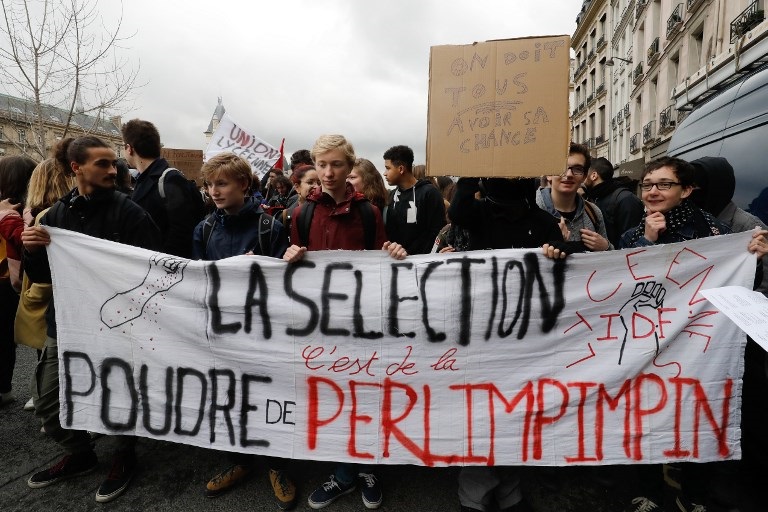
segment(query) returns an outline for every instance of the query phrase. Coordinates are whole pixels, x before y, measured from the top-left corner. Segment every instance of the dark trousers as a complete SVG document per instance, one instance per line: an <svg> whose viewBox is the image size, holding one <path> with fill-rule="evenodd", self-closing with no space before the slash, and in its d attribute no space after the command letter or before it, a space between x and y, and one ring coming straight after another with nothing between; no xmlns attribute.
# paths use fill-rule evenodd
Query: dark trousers
<svg viewBox="0 0 768 512"><path fill-rule="evenodd" d="M14 339L14 323L16 312L18 308L19 296L12 288L9 281L0 281L0 393L6 393L12 390L12 380L16 359L16 345Z"/></svg>

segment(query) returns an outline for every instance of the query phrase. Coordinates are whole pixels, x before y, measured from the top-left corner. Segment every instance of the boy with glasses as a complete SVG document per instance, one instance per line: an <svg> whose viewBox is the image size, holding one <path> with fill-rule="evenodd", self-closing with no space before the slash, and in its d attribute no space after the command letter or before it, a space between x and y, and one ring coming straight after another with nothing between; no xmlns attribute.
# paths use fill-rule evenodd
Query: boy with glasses
<svg viewBox="0 0 768 512"><path fill-rule="evenodd" d="M566 170L560 175L547 176L547 180L552 187L539 189L536 200L538 206L552 215L559 220L560 228L567 242L581 242L587 251L602 251L614 248L608 240L605 223L600 209L595 205L582 199L578 192L586 177L587 172L591 164L591 157L587 148L578 144L570 143Z"/></svg>

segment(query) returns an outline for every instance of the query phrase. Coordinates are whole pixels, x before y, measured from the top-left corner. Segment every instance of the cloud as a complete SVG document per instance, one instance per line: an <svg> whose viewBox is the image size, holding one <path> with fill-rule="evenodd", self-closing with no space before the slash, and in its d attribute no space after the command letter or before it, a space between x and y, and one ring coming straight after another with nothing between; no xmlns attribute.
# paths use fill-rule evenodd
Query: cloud
<svg viewBox="0 0 768 512"><path fill-rule="evenodd" d="M579 5L569 0L496 0L481 2L392 0L388 2L356 1L310 1L254 2L223 0L216 2L190 1L182 3L133 0L124 4L124 27L138 33L126 43L126 55L141 66L141 79L148 84L138 91L134 109L124 114L124 119L138 117L156 122L167 147L202 148L206 128L220 95L232 119L252 129L256 135L277 146L285 136L287 152L310 147L319 134L342 133L355 145L357 153L381 166L381 154L393 144L408 144L415 150L417 163L425 161L430 46L525 36L572 33ZM113 7L102 1L101 9L109 16Z"/></svg>

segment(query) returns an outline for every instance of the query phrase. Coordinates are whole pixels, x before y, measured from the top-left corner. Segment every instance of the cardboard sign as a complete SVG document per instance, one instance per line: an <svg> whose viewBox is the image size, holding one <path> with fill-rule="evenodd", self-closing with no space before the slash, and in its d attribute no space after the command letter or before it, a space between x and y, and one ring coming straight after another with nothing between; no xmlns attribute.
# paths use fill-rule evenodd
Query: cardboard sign
<svg viewBox="0 0 768 512"><path fill-rule="evenodd" d="M663 246L571 256L566 260L547 260L536 250L507 250L413 256L398 262L381 251L321 251L292 266L276 258L242 256L216 261L191 261L52 228L49 251L57 313L62 426L105 433L135 435L218 449L282 457L368 463L438 465L521 465L617 464L723 460L740 457L740 403L745 335L701 296L700 289L730 285L751 285L757 260L745 250L752 233L722 236Z"/></svg>
<svg viewBox="0 0 768 512"><path fill-rule="evenodd" d="M195 181L198 186L202 186L203 184L201 172L201 168L203 164L203 154L202 150L164 148L161 149L161 156L167 160L170 166L178 169L184 174L187 179Z"/></svg>
<svg viewBox="0 0 768 512"><path fill-rule="evenodd" d="M564 35L494 41L456 46L436 46L431 48L427 150L427 173L432 175L517 177L561 173L566 166L570 129L568 108L570 38Z"/></svg>

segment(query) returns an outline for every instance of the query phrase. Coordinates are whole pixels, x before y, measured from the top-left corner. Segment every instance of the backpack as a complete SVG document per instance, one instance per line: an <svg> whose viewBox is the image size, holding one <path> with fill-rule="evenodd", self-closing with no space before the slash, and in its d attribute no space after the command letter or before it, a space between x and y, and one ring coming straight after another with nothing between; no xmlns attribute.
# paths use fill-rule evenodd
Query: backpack
<svg viewBox="0 0 768 512"><path fill-rule="evenodd" d="M262 213L259 219L258 243L259 249L259 253L264 256L271 256L271 249L275 240L274 233L274 224L275 218L267 213ZM205 221L203 225L203 240L206 251L213 231L214 223L214 217L215 213L211 213L205 217Z"/></svg>
<svg viewBox="0 0 768 512"><path fill-rule="evenodd" d="M584 200L584 208L587 215L595 228L595 232L599 232L600 226L599 218L598 217L591 202Z"/></svg>
<svg viewBox="0 0 768 512"><path fill-rule="evenodd" d="M8 263L6 247L6 243L3 237L0 235L0 281L5 281L10 279L9 265Z"/></svg>
<svg viewBox="0 0 768 512"><path fill-rule="evenodd" d="M374 250L376 230L375 216L371 204L366 200L353 203L359 206L363 224L364 236L364 245L366 250ZM314 201L306 201L301 208L297 219L298 225L297 229L299 238L297 245L307 247L312 218L316 204Z"/></svg>
<svg viewBox="0 0 768 512"><path fill-rule="evenodd" d="M166 176L170 173L175 173L182 177L184 185L181 188L186 201L195 206L195 219L196 223L203 219L206 214L206 208L202 195L194 183L188 180L181 171L173 167L169 167L163 171L158 181L158 190L160 197L164 202L166 198L165 187L165 182Z"/></svg>

